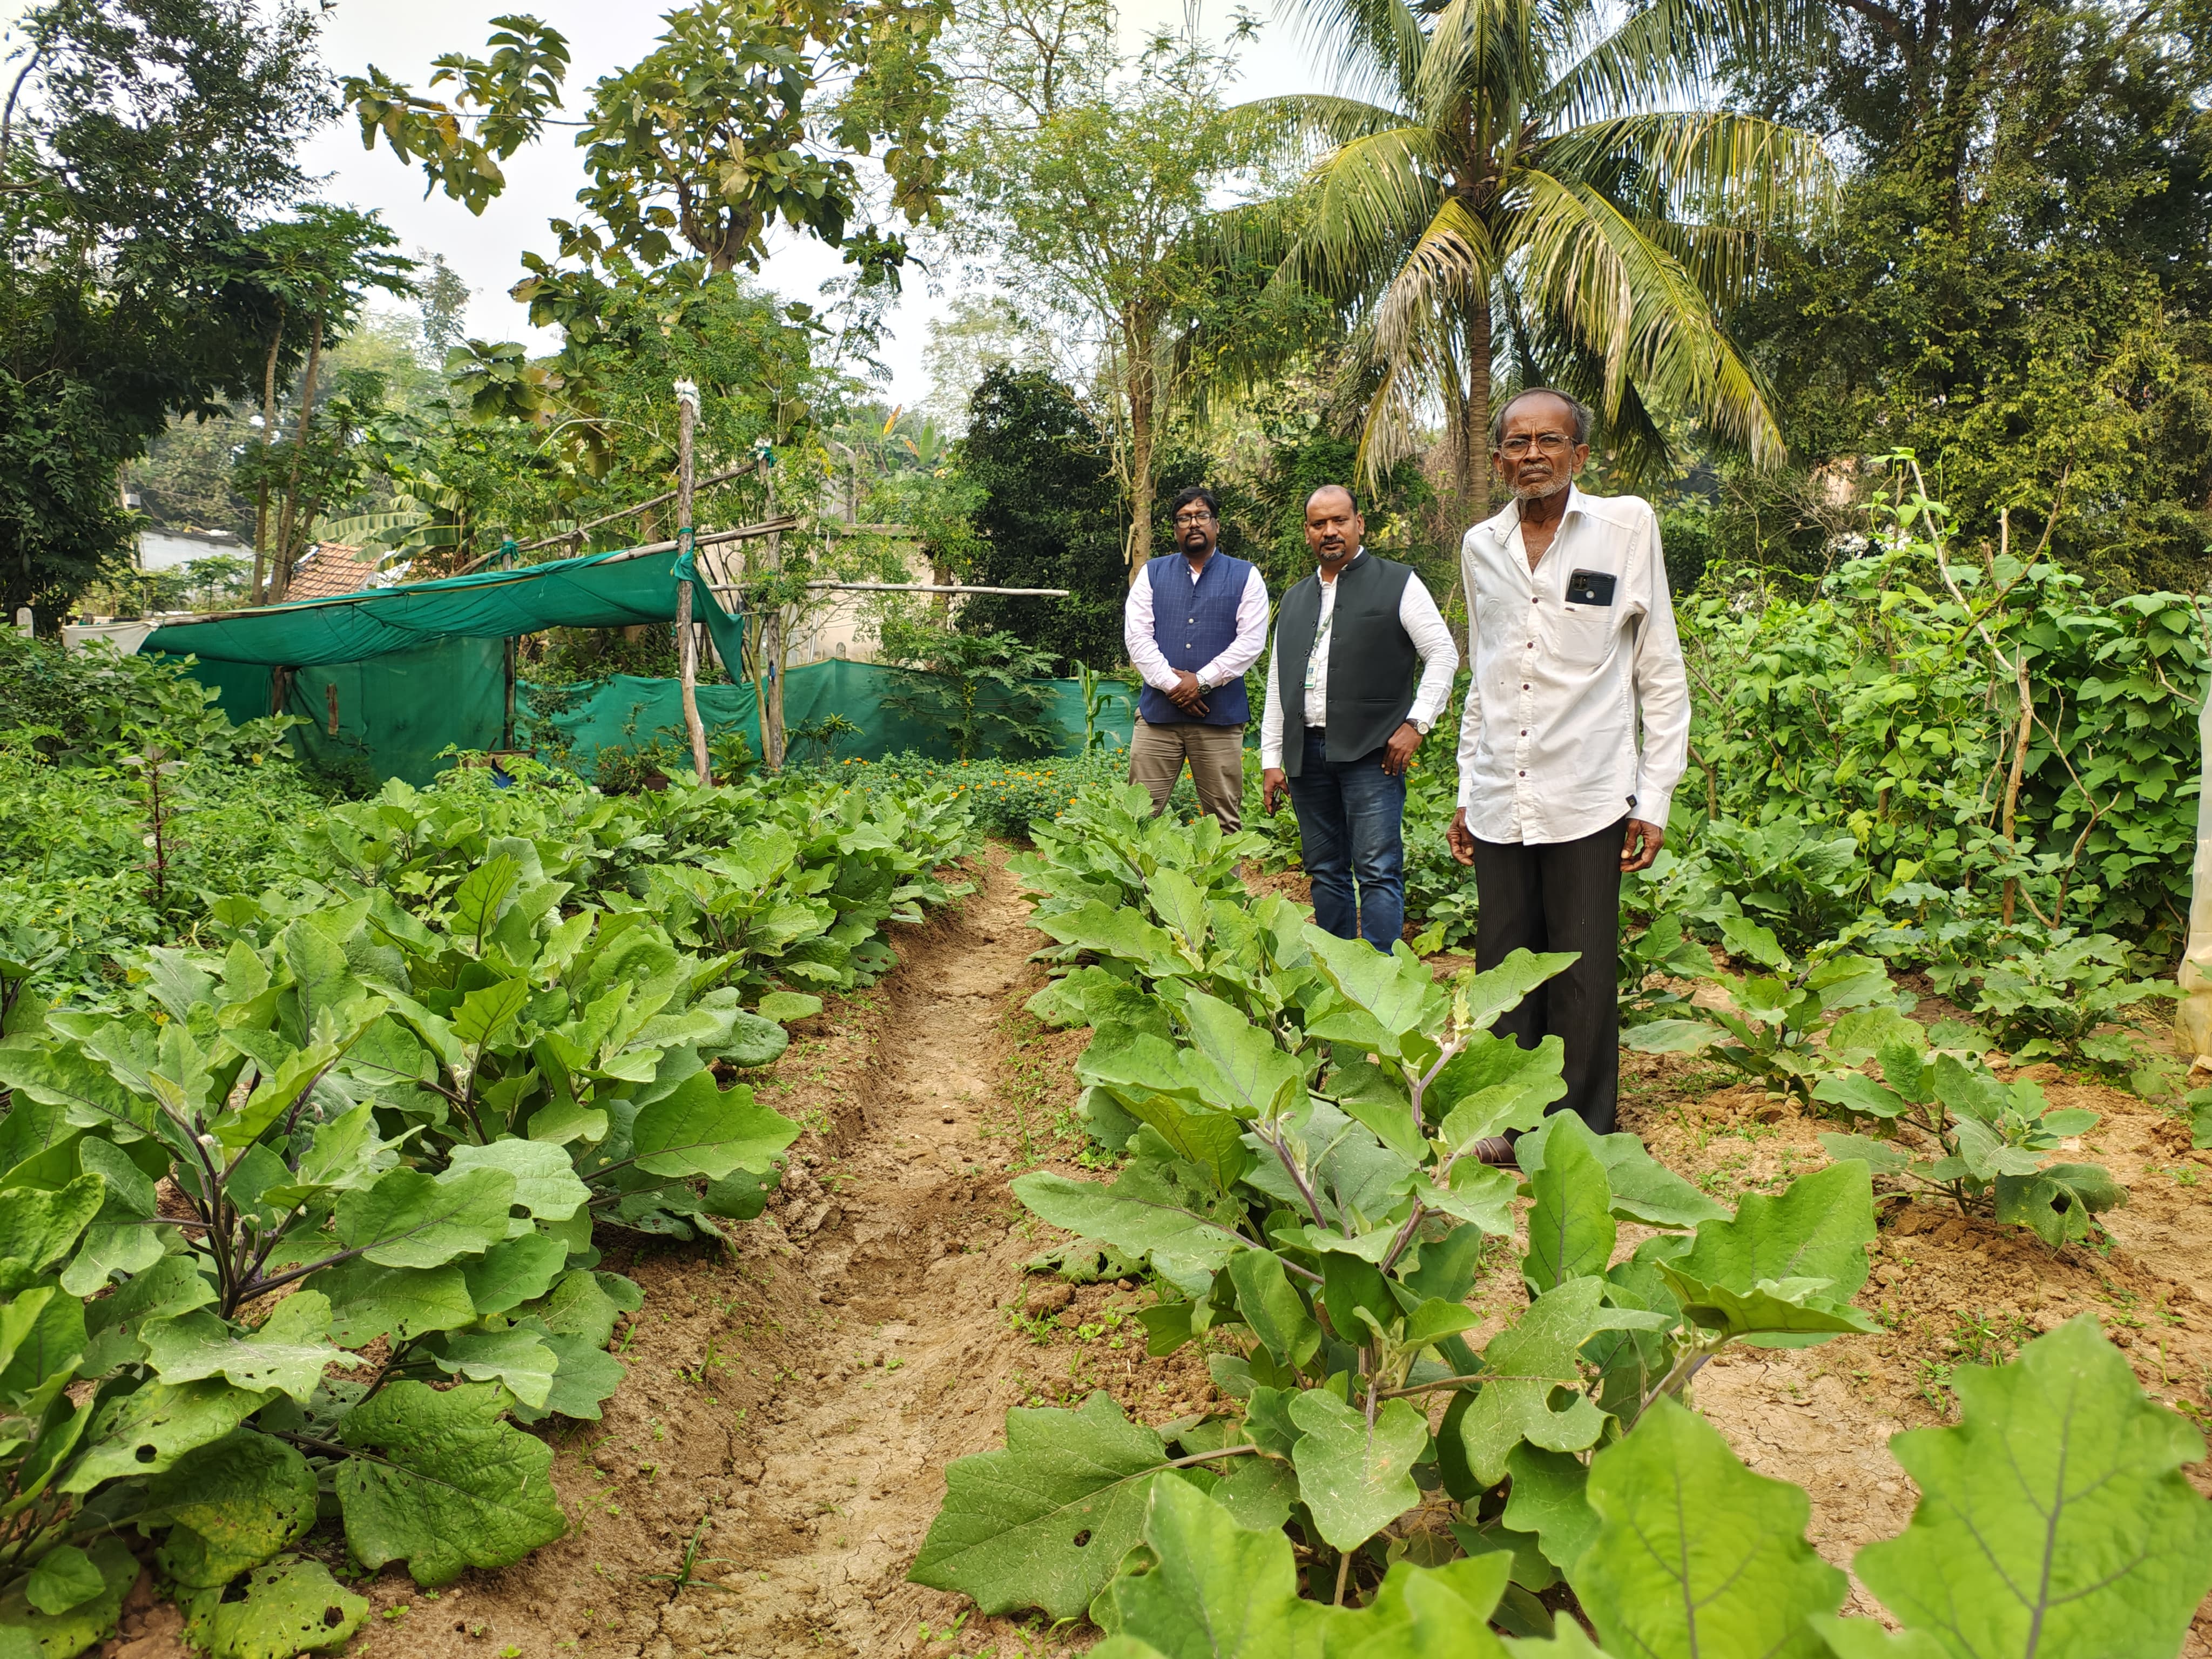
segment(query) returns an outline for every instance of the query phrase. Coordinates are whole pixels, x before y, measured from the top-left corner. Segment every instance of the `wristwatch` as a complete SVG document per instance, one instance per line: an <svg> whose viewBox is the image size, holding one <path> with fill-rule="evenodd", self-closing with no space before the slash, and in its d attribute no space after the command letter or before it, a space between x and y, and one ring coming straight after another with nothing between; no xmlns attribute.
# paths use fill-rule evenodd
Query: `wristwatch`
<svg viewBox="0 0 2212 1659"><path fill-rule="evenodd" d="M1434 721L1423 720L1413 720L1410 722L1414 725L1418 733L1424 738L1429 735L1433 727Z"/></svg>

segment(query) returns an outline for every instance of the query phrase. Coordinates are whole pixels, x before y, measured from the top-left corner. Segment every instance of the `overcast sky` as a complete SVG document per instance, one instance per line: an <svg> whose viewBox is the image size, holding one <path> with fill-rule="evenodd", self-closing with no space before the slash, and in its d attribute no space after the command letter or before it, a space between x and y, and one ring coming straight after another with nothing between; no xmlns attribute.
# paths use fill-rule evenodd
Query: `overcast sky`
<svg viewBox="0 0 2212 1659"><path fill-rule="evenodd" d="M380 212L411 250L441 253L475 290L468 320L471 334L491 339L522 339L542 349L551 343L529 331L524 310L507 297L523 251L555 252L548 219L573 216L582 175L571 129L550 128L545 141L503 163L508 187L479 217L441 193L423 198L420 170L401 166L385 146L366 153L349 120L319 135L307 152L309 171L325 176L324 197ZM337 74L359 73L370 63L419 90L427 80L432 58L452 49L482 52L491 15L516 9L515 0L339 0L325 20L325 58ZM578 106L592 82L646 55L659 29L663 7L581 0L541 0L531 9L566 33L573 52L567 102ZM921 367L929 319L945 306L918 277L908 280L884 356L895 378L886 394L892 402L915 404L929 391ZM1271 94L1319 83L1290 26L1269 21L1244 58L1243 95ZM817 301L821 282L842 269L837 254L785 231L775 236L762 280L787 296ZM1182 24L1182 0L1123 0L1123 33L1133 42L1160 23ZM1230 21L1231 0L1213 0L1202 21L1217 39ZM25 0L0 0L0 17L10 20L27 9Z"/></svg>

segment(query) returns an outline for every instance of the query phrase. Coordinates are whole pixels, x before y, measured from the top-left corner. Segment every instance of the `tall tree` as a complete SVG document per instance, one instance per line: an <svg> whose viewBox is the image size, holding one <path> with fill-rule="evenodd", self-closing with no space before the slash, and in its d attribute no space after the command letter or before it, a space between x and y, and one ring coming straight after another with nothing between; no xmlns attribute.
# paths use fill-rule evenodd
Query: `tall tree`
<svg viewBox="0 0 2212 1659"><path fill-rule="evenodd" d="M1124 660L1116 492L1107 440L1066 388L1042 372L1000 366L987 372L970 402L968 433L959 447L960 475L975 492L973 555L964 579L981 586L1066 587L1071 595L1063 600L981 596L964 601L959 625L964 633L1011 632L1051 654L1062 675L1080 661L1099 668Z"/></svg>
<svg viewBox="0 0 2212 1659"><path fill-rule="evenodd" d="M990 256L1004 283L1084 351L1108 393L1102 413L1115 441L1110 452L1127 502L1127 579L1133 582L1152 554L1158 441L1172 361L1170 325L1202 296L1207 279L1189 237L1208 210L1210 192L1233 175L1249 149L1226 116L1223 93L1234 74L1234 53L1214 51L1191 34L1157 34L1133 61L1115 50L1114 11L1105 0L989 0L965 16L954 48L963 89L954 162L964 209L951 226L953 246L964 254Z"/></svg>
<svg viewBox="0 0 2212 1659"><path fill-rule="evenodd" d="M210 412L261 387L276 299L258 279L262 262L247 228L301 191L298 145L334 108L314 53L319 14L304 5L235 0L60 0L27 13L21 25L29 47L0 100L0 608L30 605L46 627L102 569L128 560L134 521L122 507L118 474L174 416ZM277 372L288 376L304 354L299 336L278 351Z"/></svg>
<svg viewBox="0 0 2212 1659"><path fill-rule="evenodd" d="M1738 483L1723 519L1724 540L1736 554L1788 557L1770 526L1818 523L1818 498L1854 457L1910 446L1978 535L2008 509L2014 534L2121 586L2202 587L2212 534L2212 62L2201 47L2212 13L2160 0L2122 12L2069 0L1964 0L1938 7L1856 0L1833 11L1802 53L1739 77L1754 106L1825 133L1852 164L1832 228L1781 246L1770 282L1732 319L1769 370L1794 456L1825 474L1768 485L1792 511Z"/></svg>
<svg viewBox="0 0 2212 1659"><path fill-rule="evenodd" d="M577 136L589 182L577 195L583 217L553 222L562 257L590 263L614 252L654 268L690 249L715 274L758 266L776 221L847 251L848 261L892 283L906 248L897 231L865 223L872 204L853 156L873 155L883 173L882 207L888 216L918 224L936 213L940 198L939 131L950 96L932 49L950 0L697 0L670 12L655 49L637 64L597 81ZM452 82L452 100L417 94L374 66L343 86L369 149L382 137L403 162L419 158L428 181L478 213L505 185L498 163L538 137L559 102L569 54L562 33L528 15L496 17L488 58L453 52L437 59L430 89Z"/></svg>
<svg viewBox="0 0 2212 1659"><path fill-rule="evenodd" d="M1311 163L1295 189L1228 216L1219 228L1227 248L1280 259L1279 276L1331 299L1352 329L1367 382L1361 458L1371 477L1414 448L1425 427L1443 416L1458 523L1470 522L1486 497L1488 427L1495 385L1539 380L1582 392L1601 408L1616 457L1648 462L1667 453L1662 418L1677 411L1698 416L1713 435L1765 461L1782 449L1769 390L1722 326L1720 311L1747 289L1765 237L1802 219L1823 195L1828 173L1815 137L1765 118L1706 107L1708 83L1746 10L1675 0L1623 10L1588 0L1453 0L1431 9L1395 0L1298 0L1311 33L1339 52L1344 94L1281 97L1242 106L1240 118Z"/></svg>

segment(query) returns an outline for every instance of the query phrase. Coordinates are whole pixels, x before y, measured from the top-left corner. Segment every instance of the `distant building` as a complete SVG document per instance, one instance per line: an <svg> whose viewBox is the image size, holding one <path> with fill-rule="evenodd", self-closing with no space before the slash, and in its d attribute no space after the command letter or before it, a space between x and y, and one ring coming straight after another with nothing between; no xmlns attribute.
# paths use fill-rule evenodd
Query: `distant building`
<svg viewBox="0 0 2212 1659"><path fill-rule="evenodd" d="M137 565L141 570L151 572L179 568L196 561L218 556L240 556L252 551L234 533L222 531L177 530L149 526L139 533Z"/></svg>

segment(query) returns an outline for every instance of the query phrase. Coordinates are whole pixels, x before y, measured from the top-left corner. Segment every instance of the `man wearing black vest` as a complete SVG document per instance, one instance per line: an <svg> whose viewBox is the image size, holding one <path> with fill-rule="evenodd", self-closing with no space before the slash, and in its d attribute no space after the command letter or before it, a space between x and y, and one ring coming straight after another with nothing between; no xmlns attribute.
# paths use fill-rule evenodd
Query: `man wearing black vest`
<svg viewBox="0 0 2212 1659"><path fill-rule="evenodd" d="M1361 938L1386 952L1402 937L1404 918L1402 823L1407 764L1446 702L1458 659L1455 644L1425 585L1409 568L1363 552L1364 522L1349 489L1328 484L1315 491L1305 506L1305 537L1318 568L1286 593L1279 615L1261 743L1264 804L1271 813L1285 788L1296 810L1316 925L1340 938Z"/></svg>
<svg viewBox="0 0 2212 1659"><path fill-rule="evenodd" d="M1155 557L1139 573L1125 602L1125 647L1145 683L1131 744L1130 781L1148 789L1157 813L1163 810L1187 759L1201 805L1230 833L1240 829L1243 785L1243 741L1249 709L1243 677L1264 648L1268 606L1264 582L1253 564L1218 552L1218 506L1211 491L1196 486L1182 490L1171 505L1177 556Z"/></svg>

